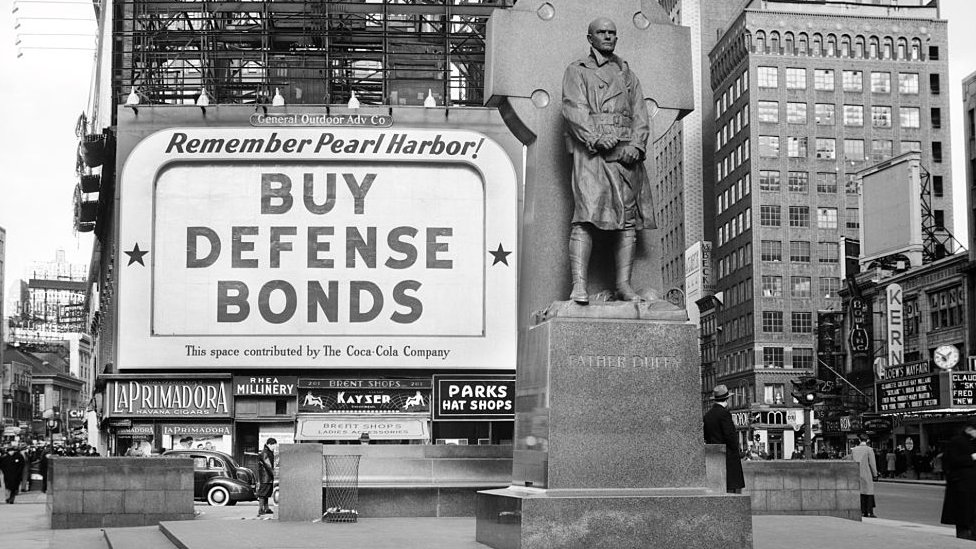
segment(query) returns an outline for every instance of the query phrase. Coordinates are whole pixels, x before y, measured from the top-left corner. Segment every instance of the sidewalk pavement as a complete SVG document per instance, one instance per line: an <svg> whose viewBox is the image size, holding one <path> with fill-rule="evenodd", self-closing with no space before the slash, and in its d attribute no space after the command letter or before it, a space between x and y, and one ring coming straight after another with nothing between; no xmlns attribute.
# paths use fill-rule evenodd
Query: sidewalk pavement
<svg viewBox="0 0 976 549"><path fill-rule="evenodd" d="M217 508L199 507L202 512L196 520L165 522L156 527L100 529L53 530L49 528L43 494L25 494L13 505L0 505L0 546L21 549L241 549L247 548L276 549L344 549L350 547L369 549L486 549L475 541L475 520L471 518L414 518L362 519L354 524L308 523L285 523L274 520L250 520L256 507ZM866 519L861 523L827 516L753 516L754 549L932 549L975 549L976 543L955 539L953 527L932 526L882 519Z"/></svg>

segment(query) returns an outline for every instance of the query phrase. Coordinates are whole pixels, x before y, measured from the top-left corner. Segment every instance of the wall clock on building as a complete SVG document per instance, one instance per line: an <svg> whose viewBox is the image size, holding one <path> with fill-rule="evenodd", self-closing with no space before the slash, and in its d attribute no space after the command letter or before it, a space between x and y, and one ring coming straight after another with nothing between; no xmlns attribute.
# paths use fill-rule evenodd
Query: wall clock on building
<svg viewBox="0 0 976 549"><path fill-rule="evenodd" d="M950 370L959 362L959 351L957 347L948 343L947 345L942 345L936 348L933 354L935 365L944 370Z"/></svg>

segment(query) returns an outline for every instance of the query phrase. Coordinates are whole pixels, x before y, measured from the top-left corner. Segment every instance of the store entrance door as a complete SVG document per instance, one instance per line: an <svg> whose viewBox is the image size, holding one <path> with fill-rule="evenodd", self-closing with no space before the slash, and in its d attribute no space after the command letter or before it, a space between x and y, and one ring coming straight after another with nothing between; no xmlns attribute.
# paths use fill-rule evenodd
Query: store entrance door
<svg viewBox="0 0 976 549"><path fill-rule="evenodd" d="M236 423L234 458L239 464L250 469L256 473L258 470L258 455L260 451L258 434L259 432L259 423Z"/></svg>
<svg viewBox="0 0 976 549"><path fill-rule="evenodd" d="M768 435L769 453L771 459L784 459L783 430L779 430L777 431L770 431Z"/></svg>

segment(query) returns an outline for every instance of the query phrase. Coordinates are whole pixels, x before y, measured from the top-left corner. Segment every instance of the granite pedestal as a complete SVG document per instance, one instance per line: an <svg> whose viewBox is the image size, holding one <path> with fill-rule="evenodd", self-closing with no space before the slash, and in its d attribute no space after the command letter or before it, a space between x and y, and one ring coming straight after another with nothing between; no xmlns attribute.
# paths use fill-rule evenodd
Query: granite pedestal
<svg viewBox="0 0 976 549"><path fill-rule="evenodd" d="M686 322L555 318L530 329L522 342L517 375L515 444L512 487L478 493L477 541L497 549L634 547L682 547L752 548L750 497L710 491L706 480L696 328Z"/></svg>

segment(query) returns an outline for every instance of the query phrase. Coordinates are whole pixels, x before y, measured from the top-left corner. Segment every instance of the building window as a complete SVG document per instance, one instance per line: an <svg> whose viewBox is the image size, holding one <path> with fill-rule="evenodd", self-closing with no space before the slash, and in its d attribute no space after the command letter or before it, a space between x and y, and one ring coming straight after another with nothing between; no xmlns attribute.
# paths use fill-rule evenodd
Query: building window
<svg viewBox="0 0 976 549"><path fill-rule="evenodd" d="M762 286L762 293L763 297L782 297L782 276L773 276L763 275L761 280Z"/></svg>
<svg viewBox="0 0 976 549"><path fill-rule="evenodd" d="M764 387L764 404L775 404L780 405L784 404L784 395L785 388L784 384L766 384Z"/></svg>
<svg viewBox="0 0 976 549"><path fill-rule="evenodd" d="M806 158L808 154L807 151L807 137L787 137L788 158Z"/></svg>
<svg viewBox="0 0 976 549"><path fill-rule="evenodd" d="M762 311L762 331L765 333L783 333L783 311Z"/></svg>
<svg viewBox="0 0 976 549"><path fill-rule="evenodd" d="M876 128L891 128L891 106L871 106L872 126Z"/></svg>
<svg viewBox="0 0 976 549"><path fill-rule="evenodd" d="M777 67L768 67L760 66L758 69L758 86L761 88L778 88L778 71Z"/></svg>
<svg viewBox="0 0 976 549"><path fill-rule="evenodd" d="M827 193L832 194L837 192L837 174L834 172L819 172L817 175L817 193Z"/></svg>
<svg viewBox="0 0 976 549"><path fill-rule="evenodd" d="M938 73L934 73L929 75L930 85L930 93L933 95L939 95L941 86L940 85L940 77Z"/></svg>
<svg viewBox="0 0 976 549"><path fill-rule="evenodd" d="M860 225L859 208L846 208L846 229L859 229Z"/></svg>
<svg viewBox="0 0 976 549"><path fill-rule="evenodd" d="M890 73L886 72L871 72L871 89L872 93L890 93Z"/></svg>
<svg viewBox="0 0 976 549"><path fill-rule="evenodd" d="M787 89L806 89L806 70L803 68L786 68L786 85Z"/></svg>
<svg viewBox="0 0 976 549"><path fill-rule="evenodd" d="M844 139L844 154L845 160L854 161L862 161L864 158L864 141L860 139Z"/></svg>
<svg viewBox="0 0 976 549"><path fill-rule="evenodd" d="M795 369L813 369L814 365L814 353L812 348L794 348L792 354L792 367Z"/></svg>
<svg viewBox="0 0 976 549"><path fill-rule="evenodd" d="M855 173L846 173L845 189L845 193L848 194L855 194L855 195L860 193L860 182L857 177Z"/></svg>
<svg viewBox="0 0 976 549"><path fill-rule="evenodd" d="M840 278L832 277L821 277L819 281L819 293L825 298L835 298L839 297L840 283Z"/></svg>
<svg viewBox="0 0 976 549"><path fill-rule="evenodd" d="M859 105L844 105L844 125L850 127L859 127L863 126L863 106Z"/></svg>
<svg viewBox="0 0 976 549"><path fill-rule="evenodd" d="M779 136L761 136L759 138L759 152L761 157L779 157Z"/></svg>
<svg viewBox="0 0 976 549"><path fill-rule="evenodd" d="M810 214L808 206L789 206L788 214L789 216L789 227L809 227L810 221Z"/></svg>
<svg viewBox="0 0 976 549"><path fill-rule="evenodd" d="M852 71L844 70L842 74L843 86L843 90L846 92L863 92L863 75L862 71Z"/></svg>
<svg viewBox="0 0 976 549"><path fill-rule="evenodd" d="M819 242L818 250L819 254L819 263L824 263L835 264L839 262L839 243L835 242Z"/></svg>
<svg viewBox="0 0 976 549"><path fill-rule="evenodd" d="M955 287L928 294L930 309L931 328L934 330L943 329L961 325L965 320L963 304L962 287Z"/></svg>
<svg viewBox="0 0 976 549"><path fill-rule="evenodd" d="M932 211L934 223L936 229L945 229L945 214L944 210L934 209Z"/></svg>
<svg viewBox="0 0 976 549"><path fill-rule="evenodd" d="M892 156L893 141L889 140L872 140L872 159L876 161L886 160Z"/></svg>
<svg viewBox="0 0 976 549"><path fill-rule="evenodd" d="M808 172L789 171L788 174L788 190L791 192L805 193L809 191L808 176Z"/></svg>
<svg viewBox="0 0 976 549"><path fill-rule="evenodd" d="M834 111L835 109L833 104L819 104L815 104L815 116L817 125L834 125Z"/></svg>
<svg viewBox="0 0 976 549"><path fill-rule="evenodd" d="M784 368L784 351L782 347L763 347L763 366L767 368Z"/></svg>
<svg viewBox="0 0 976 549"><path fill-rule="evenodd" d="M761 214L761 225L769 227L777 227L781 225L781 213L779 205L762 205L760 210Z"/></svg>
<svg viewBox="0 0 976 549"><path fill-rule="evenodd" d="M899 107L900 121L900 126L903 128L920 128L920 109L916 107Z"/></svg>
<svg viewBox="0 0 976 549"><path fill-rule="evenodd" d="M941 108L931 108L930 113L931 125L933 129L941 129L942 125Z"/></svg>
<svg viewBox="0 0 976 549"><path fill-rule="evenodd" d="M902 141L900 147L900 153L913 152L921 152L921 141Z"/></svg>
<svg viewBox="0 0 976 549"><path fill-rule="evenodd" d="M810 277L802 276L791 276L791 297L798 297L803 298L811 296L811 281Z"/></svg>
<svg viewBox="0 0 976 549"><path fill-rule="evenodd" d="M806 124L807 120L807 104L805 103L787 102L787 122L791 124Z"/></svg>
<svg viewBox="0 0 976 549"><path fill-rule="evenodd" d="M809 241L790 241L790 261L800 263L809 263L811 254L811 246Z"/></svg>
<svg viewBox="0 0 976 549"><path fill-rule="evenodd" d="M916 73L899 73L899 93L904 94L917 95L919 92L919 75Z"/></svg>
<svg viewBox="0 0 976 549"><path fill-rule="evenodd" d="M794 333L812 333L812 312L791 312L791 331ZM809 277L807 280L809 286Z"/></svg>
<svg viewBox="0 0 976 549"><path fill-rule="evenodd" d="M830 69L814 69L815 83L815 89L822 91L834 91L834 71Z"/></svg>
<svg viewBox="0 0 976 549"><path fill-rule="evenodd" d="M765 191L780 191L780 171L764 170L759 171L760 190Z"/></svg>
<svg viewBox="0 0 976 549"><path fill-rule="evenodd" d="M825 207L817 207L817 214L818 228L825 229L837 229L837 208Z"/></svg>
<svg viewBox="0 0 976 549"><path fill-rule="evenodd" d="M933 196L937 198L942 198L944 195L944 187L943 176L939 175L934 175L932 178L932 188Z"/></svg>
<svg viewBox="0 0 976 549"><path fill-rule="evenodd" d="M761 243L761 261L776 262L782 262L782 241L762 240Z"/></svg>
<svg viewBox="0 0 976 549"><path fill-rule="evenodd" d="M938 141L932 141L932 157L934 162L939 163L943 161L942 147L942 143Z"/></svg>
<svg viewBox="0 0 976 549"><path fill-rule="evenodd" d="M939 60L940 55L939 52L939 47L934 45L928 47L928 60Z"/></svg>
<svg viewBox="0 0 976 549"><path fill-rule="evenodd" d="M836 158L836 146L835 139L831 138L816 138L816 158L831 160Z"/></svg>
<svg viewBox="0 0 976 549"><path fill-rule="evenodd" d="M757 110L759 122L778 123L779 120L778 115L778 102L772 101L759 101Z"/></svg>

